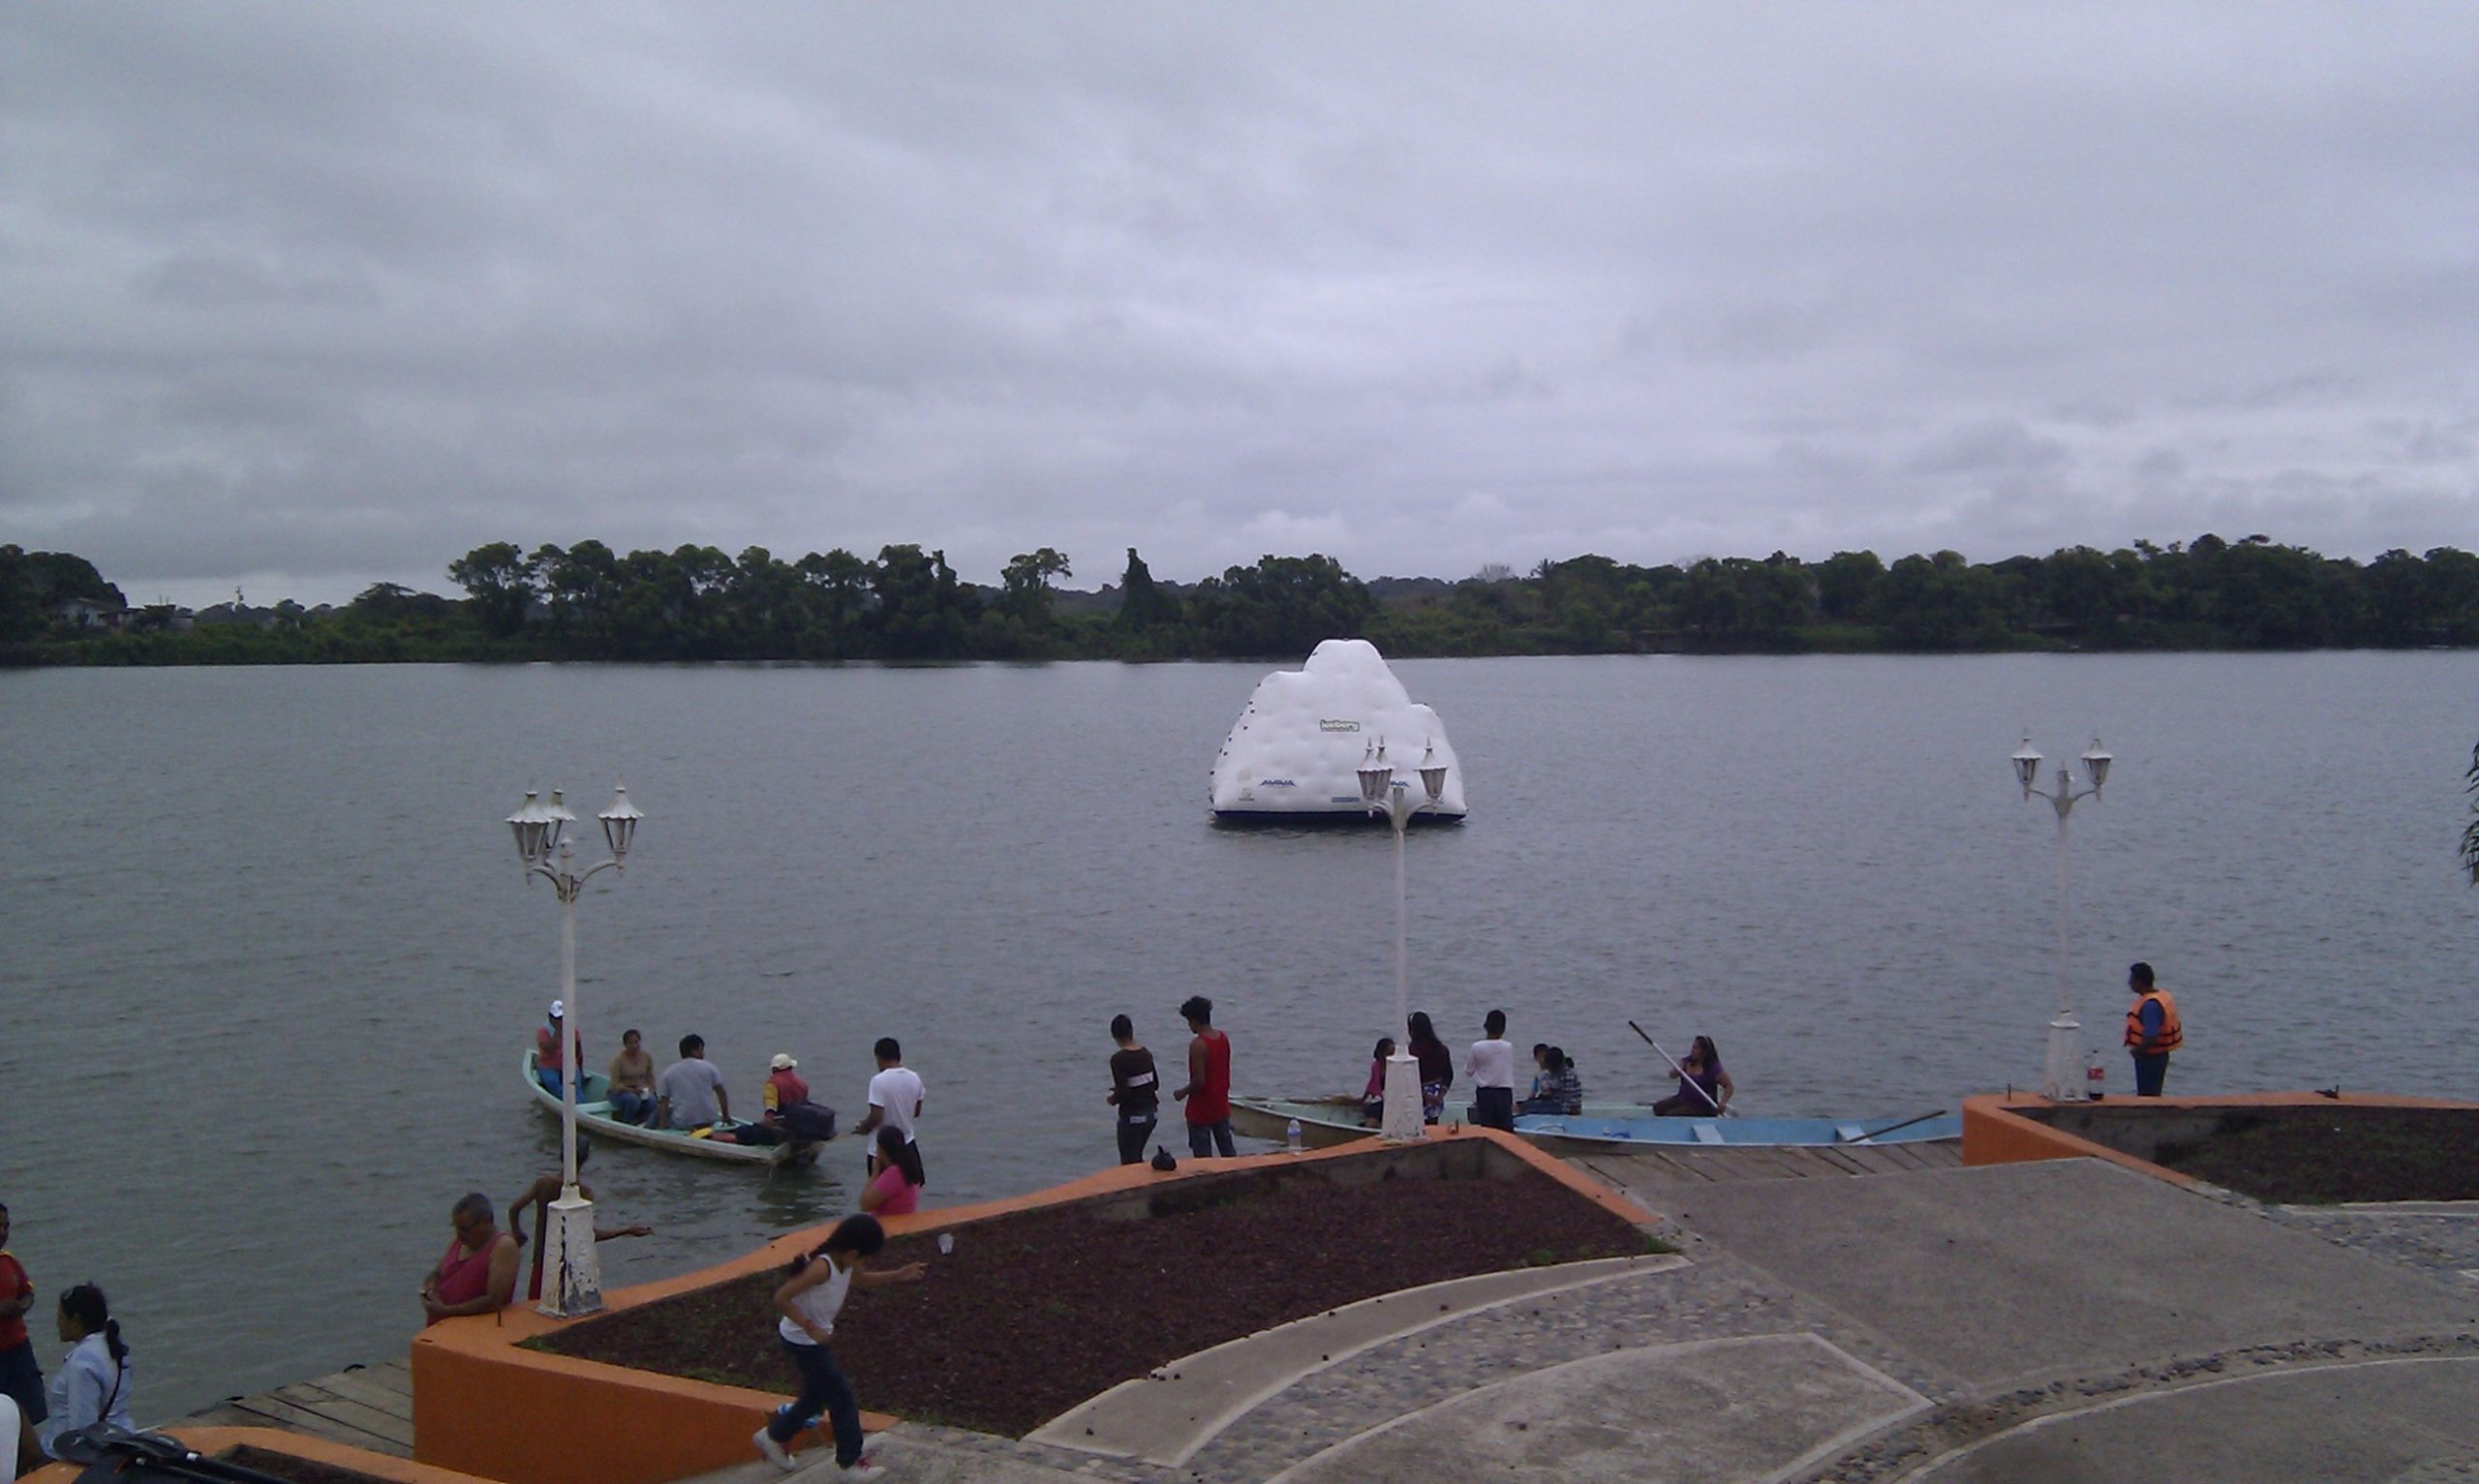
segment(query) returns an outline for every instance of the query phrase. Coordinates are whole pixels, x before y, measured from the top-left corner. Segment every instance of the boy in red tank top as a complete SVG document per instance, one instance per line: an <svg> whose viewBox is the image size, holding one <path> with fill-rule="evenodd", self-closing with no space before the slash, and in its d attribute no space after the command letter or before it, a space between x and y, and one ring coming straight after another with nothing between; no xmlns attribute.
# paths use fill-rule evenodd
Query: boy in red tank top
<svg viewBox="0 0 2479 1484"><path fill-rule="evenodd" d="M1198 994L1185 1001L1178 1010L1194 1035L1188 1049L1189 1081L1174 1094L1182 1104L1193 1157L1233 1157L1236 1153L1229 1105L1231 1049L1228 1037L1211 1026L1212 1002Z"/></svg>

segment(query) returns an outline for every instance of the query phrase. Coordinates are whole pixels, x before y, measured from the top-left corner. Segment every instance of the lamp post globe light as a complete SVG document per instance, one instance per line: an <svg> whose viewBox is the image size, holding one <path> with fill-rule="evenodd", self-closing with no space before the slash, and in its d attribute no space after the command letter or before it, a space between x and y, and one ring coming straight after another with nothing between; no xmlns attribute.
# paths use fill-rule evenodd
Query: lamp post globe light
<svg viewBox="0 0 2479 1484"><path fill-rule="evenodd" d="M642 815L621 787L599 819L610 857L581 871L575 870L566 828L576 820L555 788L547 805L531 790L520 808L508 818L527 880L538 875L551 882L562 908L560 998L565 1009L563 1061L563 1191L540 1224L547 1278L539 1311L559 1318L590 1314L603 1308L591 1202L583 1197L578 1185L576 1105L581 1060L582 1014L575 982L575 903L586 882L606 868L621 871Z"/></svg>
<svg viewBox="0 0 2479 1484"><path fill-rule="evenodd" d="M1397 1006L1394 1018L1396 1052L1389 1059L1385 1075L1381 1135L1389 1141L1418 1141L1425 1137L1417 1064L1409 1049L1405 860L1404 839L1408 823L1419 811L1436 806L1443 795L1448 768L1434 761L1434 743L1428 743L1417 771L1423 797L1416 800L1407 780L1397 778L1382 737L1357 769L1364 806L1374 813L1382 813L1392 825L1394 841L1396 924L1395 956Z"/></svg>
<svg viewBox="0 0 2479 1484"><path fill-rule="evenodd" d="M2035 796L2052 803L2057 823L2057 931L2056 967L2059 1006L2056 1018L2049 1023L2042 1087L2043 1096L2053 1101L2079 1101L2086 1095L2088 1050L2081 1027L2072 1011L2068 960L2069 885L2067 863L2068 817L2075 803L2086 798L2098 798L2114 760L2096 738L2081 759L2091 786L2077 791L2069 769L2062 763L2056 772L2053 791L2036 787L2042 756L2033 747L2028 733L2011 761L2026 801Z"/></svg>

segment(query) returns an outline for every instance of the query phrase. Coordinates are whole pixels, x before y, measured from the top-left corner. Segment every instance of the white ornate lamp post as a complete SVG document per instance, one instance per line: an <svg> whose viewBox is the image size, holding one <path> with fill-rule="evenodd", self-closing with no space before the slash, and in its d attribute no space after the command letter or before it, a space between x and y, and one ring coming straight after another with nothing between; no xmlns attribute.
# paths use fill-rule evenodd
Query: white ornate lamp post
<svg viewBox="0 0 2479 1484"><path fill-rule="evenodd" d="M1434 761L1434 744L1429 743L1417 770L1424 798L1415 801L1406 780L1396 779L1382 737L1373 750L1364 750L1364 759L1358 771L1363 803L1373 813L1383 812L1393 826L1395 846L1397 1014L1394 1018L1397 1049L1386 1068L1381 1134L1388 1140L1416 1141L1425 1137L1417 1064L1408 1047L1408 1006L1406 905L1404 838L1409 820L1420 810L1435 806L1442 798L1448 768Z"/></svg>
<svg viewBox="0 0 2479 1484"><path fill-rule="evenodd" d="M576 819L555 789L547 807L529 790L519 810L507 818L528 878L538 874L552 883L562 907L561 999L565 1006L563 1062L563 1192L542 1219L536 1239L545 1245L548 1278L539 1310L561 1318L597 1312L602 1305L591 1202L583 1197L578 1186L576 1106L581 1073L582 1016L575 982L575 903L585 883L605 868L621 870L642 815L621 788L599 818L611 857L580 872L573 869L566 827Z"/></svg>
<svg viewBox="0 0 2479 1484"><path fill-rule="evenodd" d="M2072 1012L2068 963L2069 900L2066 842L2069 813L2076 801L2099 796L2113 760L2096 738L2081 759L2092 786L2076 792L2069 769L2060 764L2053 792L2035 787L2042 756L2033 748L2028 734L2011 761L2027 801L2035 795L2052 803L2057 822L2057 940L2056 962L2059 1001L2058 1016L2049 1024L2042 1095L2054 1101L2079 1101L2085 1094L2087 1051L2081 1027Z"/></svg>

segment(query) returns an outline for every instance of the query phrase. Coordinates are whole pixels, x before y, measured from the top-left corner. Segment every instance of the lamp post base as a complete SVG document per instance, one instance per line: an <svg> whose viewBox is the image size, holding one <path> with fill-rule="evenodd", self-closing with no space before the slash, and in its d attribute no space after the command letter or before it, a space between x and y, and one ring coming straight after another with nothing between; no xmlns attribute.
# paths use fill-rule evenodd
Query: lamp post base
<svg viewBox="0 0 2479 1484"><path fill-rule="evenodd" d="M556 1317L572 1317L598 1312L604 1307L596 1246L593 1204L569 1185L563 1197L547 1206L537 1239L546 1243L544 1290L537 1312Z"/></svg>
<svg viewBox="0 0 2479 1484"><path fill-rule="evenodd" d="M1425 1138L1417 1059L1398 1053L1389 1058L1386 1069L1381 1136L1388 1141L1404 1142L1420 1141Z"/></svg>
<svg viewBox="0 0 2479 1484"><path fill-rule="evenodd" d="M2087 1079L2087 1051L2080 1023L2070 1013L2063 1012L2049 1023L2042 1089L2044 1097L2055 1102L2083 1101Z"/></svg>

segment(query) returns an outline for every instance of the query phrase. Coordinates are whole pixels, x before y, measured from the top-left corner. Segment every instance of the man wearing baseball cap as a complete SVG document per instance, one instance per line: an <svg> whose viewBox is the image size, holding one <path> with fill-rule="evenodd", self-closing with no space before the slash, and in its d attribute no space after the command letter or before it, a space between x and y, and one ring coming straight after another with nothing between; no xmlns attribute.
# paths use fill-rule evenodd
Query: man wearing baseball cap
<svg viewBox="0 0 2479 1484"><path fill-rule="evenodd" d="M566 1061L566 1036L564 1018L565 1005L562 999L554 999L548 1007L546 1024L537 1028L536 1065L537 1080L556 1098L564 1095L563 1079Z"/></svg>

